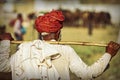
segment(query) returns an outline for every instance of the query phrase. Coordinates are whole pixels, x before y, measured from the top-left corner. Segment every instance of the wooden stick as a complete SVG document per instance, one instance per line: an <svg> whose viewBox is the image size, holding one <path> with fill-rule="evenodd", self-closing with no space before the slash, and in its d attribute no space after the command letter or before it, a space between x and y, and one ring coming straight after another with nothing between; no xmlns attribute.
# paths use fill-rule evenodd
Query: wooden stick
<svg viewBox="0 0 120 80"><path fill-rule="evenodd" d="M50 43L51 44L55 44L68 45L78 45L89 46L93 46L106 47L108 45L104 43L103 45L103 43L99 43L87 42L73 41L44 41ZM20 44L24 42L30 42L28 41L11 41L11 44Z"/></svg>

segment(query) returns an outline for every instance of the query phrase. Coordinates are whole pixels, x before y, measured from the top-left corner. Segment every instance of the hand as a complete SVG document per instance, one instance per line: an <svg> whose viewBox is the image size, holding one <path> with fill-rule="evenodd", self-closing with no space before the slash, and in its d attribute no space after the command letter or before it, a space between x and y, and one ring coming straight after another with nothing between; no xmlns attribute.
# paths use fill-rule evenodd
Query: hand
<svg viewBox="0 0 120 80"><path fill-rule="evenodd" d="M116 43L112 41L111 40L108 44L108 46L106 48L106 52L109 53L112 57L116 55L116 54L120 48L120 44Z"/></svg>

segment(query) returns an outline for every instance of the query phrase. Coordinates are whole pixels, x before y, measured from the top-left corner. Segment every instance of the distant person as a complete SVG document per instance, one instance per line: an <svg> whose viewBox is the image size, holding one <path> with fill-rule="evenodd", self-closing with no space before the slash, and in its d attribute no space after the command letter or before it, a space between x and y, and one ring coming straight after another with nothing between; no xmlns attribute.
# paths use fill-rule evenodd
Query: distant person
<svg viewBox="0 0 120 80"><path fill-rule="evenodd" d="M19 13L18 12L17 17L14 24L14 35L16 39L16 40L21 41L19 40L23 40L23 36L25 33L25 29L22 24L23 20L23 17L21 13Z"/></svg>
<svg viewBox="0 0 120 80"><path fill-rule="evenodd" d="M6 32L6 25L0 25L0 41L7 40L14 40L12 36L11 37L11 33Z"/></svg>
<svg viewBox="0 0 120 80"><path fill-rule="evenodd" d="M14 40L11 35L11 34L6 32L6 27L7 26L4 25L0 26L0 72L5 72L10 71L10 64L7 63L9 63L9 59L10 47L10 41L13 40Z"/></svg>
<svg viewBox="0 0 120 80"><path fill-rule="evenodd" d="M6 32L6 26L5 25L1 25L0 28L0 80L11 80L11 75L10 71L11 73L10 62L10 58L9 60L10 56L10 41L14 39L12 38L11 34Z"/></svg>
<svg viewBox="0 0 120 80"><path fill-rule="evenodd" d="M64 17L61 11L54 10L42 16L39 16L35 21L35 27L37 31L41 34L41 40L36 40L29 42L22 43L19 47L18 51L13 55L12 54L11 60L12 78L14 80L56 80L70 80L70 76L69 74L70 70L72 72L78 77L83 80L91 80L97 77L103 73L107 68L109 63L114 56L115 56L118 51L120 47L120 45L112 41L110 42L109 43L106 48L105 53L99 60L90 66L86 65L82 60L77 54L74 50L73 48L68 45L58 45L60 44L55 45L49 44L46 42L44 41L60 41L61 37L61 30L63 26Z"/></svg>

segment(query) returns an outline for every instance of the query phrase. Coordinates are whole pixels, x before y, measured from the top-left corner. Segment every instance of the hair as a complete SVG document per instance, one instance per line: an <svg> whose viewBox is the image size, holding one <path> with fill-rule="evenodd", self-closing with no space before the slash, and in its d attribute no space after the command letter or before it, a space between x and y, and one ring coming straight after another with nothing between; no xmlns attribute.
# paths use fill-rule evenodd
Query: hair
<svg viewBox="0 0 120 80"><path fill-rule="evenodd" d="M6 25L0 25L0 34L4 33L6 29Z"/></svg>

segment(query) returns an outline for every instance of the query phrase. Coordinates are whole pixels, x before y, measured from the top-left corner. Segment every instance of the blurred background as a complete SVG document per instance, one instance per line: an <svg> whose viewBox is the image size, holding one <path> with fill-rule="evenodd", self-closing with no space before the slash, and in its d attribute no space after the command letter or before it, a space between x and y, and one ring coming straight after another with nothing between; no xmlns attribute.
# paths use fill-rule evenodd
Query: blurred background
<svg viewBox="0 0 120 80"><path fill-rule="evenodd" d="M25 30L25 32L23 36L23 40L34 40L39 38L39 33L35 30L34 25L34 20L39 16L54 9L57 10L61 10L63 13L65 17L64 26L62 30L62 41L77 41L90 42L107 43L110 41L114 41L120 43L120 0L0 0L0 25L6 25L6 32L10 32L16 41L16 39L14 35L14 26L13 28L14 21L17 16L17 14L21 13L23 16L23 20L22 24ZM105 51L105 47L91 46L85 46L75 45L71 45L75 50L77 53L83 60L86 64L90 65L93 63L103 55ZM99 77L95 79L97 80L119 80L120 78L120 50L117 55L114 57L110 63L110 68ZM17 44L11 44L11 55L15 53ZM73 73L69 73L71 74L71 80L79 80Z"/></svg>

